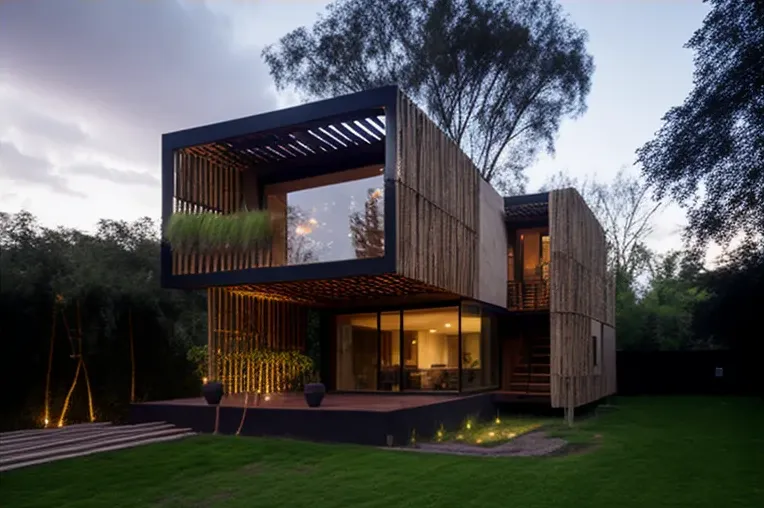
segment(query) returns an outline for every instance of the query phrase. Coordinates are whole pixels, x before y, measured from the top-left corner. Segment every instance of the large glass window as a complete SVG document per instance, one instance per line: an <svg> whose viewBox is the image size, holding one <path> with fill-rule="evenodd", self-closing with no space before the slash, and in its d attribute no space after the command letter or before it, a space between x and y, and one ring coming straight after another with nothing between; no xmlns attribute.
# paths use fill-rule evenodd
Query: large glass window
<svg viewBox="0 0 764 508"><path fill-rule="evenodd" d="M336 377L336 389L351 391L377 390L378 326L376 313L345 316L339 316L337 320Z"/></svg>
<svg viewBox="0 0 764 508"><path fill-rule="evenodd" d="M274 266L380 257L384 256L384 187L383 166L377 165L317 177L265 186L266 207L279 219L273 237L272 257Z"/></svg>
<svg viewBox="0 0 764 508"><path fill-rule="evenodd" d="M479 304L463 302L461 316L462 358L462 390L466 391L491 387L498 385L498 337L497 320L493 314L483 310Z"/></svg>
<svg viewBox="0 0 764 508"><path fill-rule="evenodd" d="M406 310L403 314L403 355L404 359L403 380L403 389L408 390L436 391L445 390L458 390L458 350L459 346L458 307L436 309Z"/></svg>
<svg viewBox="0 0 764 508"><path fill-rule="evenodd" d="M460 317L459 307L449 307L337 316L336 385L337 390L358 391L366 390L387 391L456 391L460 389L460 374L462 391L493 387L498 384L498 343L496 318L476 303L463 303Z"/></svg>
<svg viewBox="0 0 764 508"><path fill-rule="evenodd" d="M384 391L400 391L401 387L401 350L400 346L401 336L401 326L400 328L401 315L399 311L385 312L380 314L380 353L381 357L380 366L379 390Z"/></svg>

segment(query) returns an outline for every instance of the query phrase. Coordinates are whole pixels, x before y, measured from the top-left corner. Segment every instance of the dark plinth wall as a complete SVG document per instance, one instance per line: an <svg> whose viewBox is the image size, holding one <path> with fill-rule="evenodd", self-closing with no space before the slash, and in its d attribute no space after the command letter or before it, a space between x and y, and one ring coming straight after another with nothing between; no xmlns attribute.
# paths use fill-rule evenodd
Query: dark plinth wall
<svg viewBox="0 0 764 508"><path fill-rule="evenodd" d="M467 418L490 418L495 412L491 393L485 393L454 398L431 404L388 411L377 411L326 409L263 408L249 407L241 434L251 436L275 436L322 441L351 443L380 446L386 446L386 436L392 435L394 444L399 446L408 443L414 429L417 436L433 436L442 425L447 428L458 427ZM215 406L167 403L131 404L130 423L162 421L203 433L212 433L214 429ZM235 434L241 421L243 408L231 406L220 406L219 429L220 434Z"/></svg>

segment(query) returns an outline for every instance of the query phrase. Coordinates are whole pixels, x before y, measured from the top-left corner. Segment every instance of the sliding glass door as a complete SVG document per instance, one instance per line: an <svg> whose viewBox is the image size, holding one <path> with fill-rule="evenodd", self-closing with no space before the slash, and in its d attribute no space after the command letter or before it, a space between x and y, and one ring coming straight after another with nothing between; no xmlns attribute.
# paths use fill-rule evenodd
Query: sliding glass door
<svg viewBox="0 0 764 508"><path fill-rule="evenodd" d="M467 303L459 306L404 310L392 310L380 312L337 316L336 355L336 389L342 391L401 391L420 392L465 391L490 388L498 382L498 348L496 317L477 303Z"/></svg>

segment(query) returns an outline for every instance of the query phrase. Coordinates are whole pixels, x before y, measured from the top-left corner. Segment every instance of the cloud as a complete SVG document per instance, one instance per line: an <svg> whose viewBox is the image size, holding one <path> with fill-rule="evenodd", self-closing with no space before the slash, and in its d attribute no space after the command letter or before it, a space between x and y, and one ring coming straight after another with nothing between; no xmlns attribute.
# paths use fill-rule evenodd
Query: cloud
<svg viewBox="0 0 764 508"><path fill-rule="evenodd" d="M82 163L65 168L68 174L94 177L114 183L128 185L144 185L152 187L160 185L160 179L150 173L144 172L119 170L112 167L94 163Z"/></svg>
<svg viewBox="0 0 764 508"><path fill-rule="evenodd" d="M13 181L46 187L54 191L77 197L86 197L81 193L70 188L66 179L54 172L52 164L47 160L22 153L14 144L7 141L0 140L0 176Z"/></svg>
<svg viewBox="0 0 764 508"><path fill-rule="evenodd" d="M211 11L200 1L184 3L174 0L155 2L123 0L93 2L77 0L25 0L0 3L0 68L6 69L12 86L43 91L68 104L89 123L94 145L144 163L158 164L161 133L252 114L273 108L276 103L267 71L259 56L259 49L237 49L230 36L231 27L226 18ZM44 128L53 135L55 129L71 123L58 117ZM63 135L77 138L76 130Z"/></svg>

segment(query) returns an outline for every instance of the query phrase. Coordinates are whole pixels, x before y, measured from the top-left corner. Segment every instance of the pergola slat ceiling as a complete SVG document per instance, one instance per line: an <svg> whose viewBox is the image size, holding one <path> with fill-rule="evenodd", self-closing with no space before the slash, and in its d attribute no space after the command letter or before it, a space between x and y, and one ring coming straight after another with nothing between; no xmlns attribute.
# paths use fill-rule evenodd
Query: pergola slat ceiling
<svg viewBox="0 0 764 508"><path fill-rule="evenodd" d="M325 305L333 305L344 302L364 300L373 301L377 297L405 296L440 293L447 294L448 292L417 281L394 274L350 277L338 279L297 281L251 285L241 285L229 288L233 292L251 295L272 300L287 301L297 303Z"/></svg>
<svg viewBox="0 0 764 508"><path fill-rule="evenodd" d="M272 165L317 155L333 153L382 142L385 137L385 122L384 113L380 110L377 115L369 116L369 112L355 113L328 120L319 121L269 132L262 132L241 136L231 139L185 148L187 152L219 162L243 168L258 165Z"/></svg>
<svg viewBox="0 0 764 508"><path fill-rule="evenodd" d="M528 203L505 206L505 215L507 220L514 220L521 219L542 217L548 214L548 202L539 202L537 203Z"/></svg>

